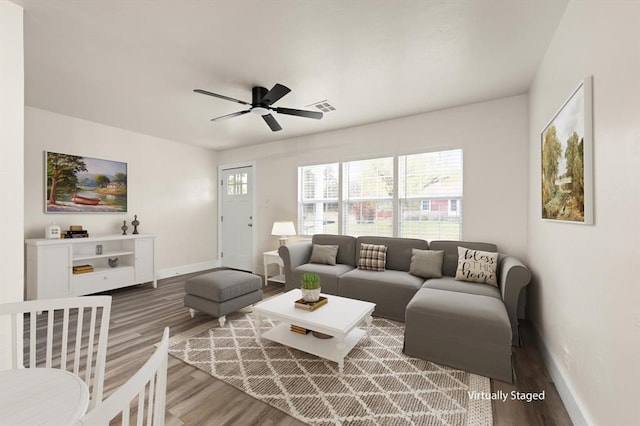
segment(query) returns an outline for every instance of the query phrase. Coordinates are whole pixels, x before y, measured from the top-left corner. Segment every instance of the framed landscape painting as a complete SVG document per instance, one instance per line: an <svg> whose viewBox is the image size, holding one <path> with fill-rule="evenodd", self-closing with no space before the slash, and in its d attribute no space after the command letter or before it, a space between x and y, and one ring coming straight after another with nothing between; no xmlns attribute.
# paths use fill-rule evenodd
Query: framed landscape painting
<svg viewBox="0 0 640 426"><path fill-rule="evenodd" d="M542 219L584 224L593 224L593 141L592 118L592 77L586 77L541 132Z"/></svg>
<svg viewBox="0 0 640 426"><path fill-rule="evenodd" d="M127 163L52 152L45 152L45 213L118 213L127 212Z"/></svg>

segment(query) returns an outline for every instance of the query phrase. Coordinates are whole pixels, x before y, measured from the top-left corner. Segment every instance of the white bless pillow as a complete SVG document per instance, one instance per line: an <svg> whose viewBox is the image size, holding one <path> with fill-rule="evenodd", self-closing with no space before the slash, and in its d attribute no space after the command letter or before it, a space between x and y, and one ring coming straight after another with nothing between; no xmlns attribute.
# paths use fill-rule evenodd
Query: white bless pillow
<svg viewBox="0 0 640 426"><path fill-rule="evenodd" d="M469 249L462 247L458 247L458 264L455 279L458 280L490 284L497 287L497 271L498 253L489 252Z"/></svg>

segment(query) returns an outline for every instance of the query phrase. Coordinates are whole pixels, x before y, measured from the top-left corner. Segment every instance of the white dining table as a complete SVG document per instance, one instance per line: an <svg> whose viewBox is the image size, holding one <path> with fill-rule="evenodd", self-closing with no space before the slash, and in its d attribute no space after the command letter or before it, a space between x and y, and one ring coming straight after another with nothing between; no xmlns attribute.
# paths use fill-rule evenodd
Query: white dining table
<svg viewBox="0 0 640 426"><path fill-rule="evenodd" d="M79 377L65 370L46 368L29 368L25 369L0 370L0 425L9 425L13 426L26 425L69 425L73 423L86 413L89 401L89 391L85 382Z"/></svg>

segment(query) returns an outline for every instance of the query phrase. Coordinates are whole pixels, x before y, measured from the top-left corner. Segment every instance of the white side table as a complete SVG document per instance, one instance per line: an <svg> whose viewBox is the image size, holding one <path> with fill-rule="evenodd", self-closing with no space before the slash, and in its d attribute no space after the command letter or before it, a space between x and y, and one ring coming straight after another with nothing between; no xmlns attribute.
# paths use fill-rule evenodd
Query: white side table
<svg viewBox="0 0 640 426"><path fill-rule="evenodd" d="M272 251L264 252L263 255L264 270L265 280L265 286L268 285L268 281L271 281L279 283L285 283L285 278L283 268L284 264L282 259L279 255L277 249ZM268 264L277 264L279 268L279 274L274 276L268 276Z"/></svg>

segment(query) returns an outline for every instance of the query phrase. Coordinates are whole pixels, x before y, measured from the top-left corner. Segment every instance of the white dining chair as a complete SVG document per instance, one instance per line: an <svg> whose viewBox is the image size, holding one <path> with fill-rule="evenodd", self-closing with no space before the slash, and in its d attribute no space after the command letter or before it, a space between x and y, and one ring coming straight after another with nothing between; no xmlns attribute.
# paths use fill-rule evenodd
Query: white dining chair
<svg viewBox="0 0 640 426"><path fill-rule="evenodd" d="M93 408L102 398L104 381L105 365L111 307L111 296L86 296L70 298L47 299L0 304L0 318L9 316L11 323L11 365L12 369L23 368L59 368L71 372L84 380L90 392L89 409Z"/></svg>
<svg viewBox="0 0 640 426"><path fill-rule="evenodd" d="M165 327L162 339L153 355L135 374L101 403L82 417L75 426L94 426L107 425L120 414L121 420L120 424L125 425L133 424L134 416L136 425L160 426L164 425L165 415L169 327Z"/></svg>

